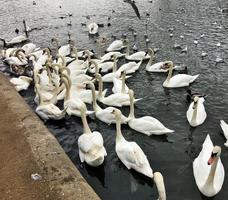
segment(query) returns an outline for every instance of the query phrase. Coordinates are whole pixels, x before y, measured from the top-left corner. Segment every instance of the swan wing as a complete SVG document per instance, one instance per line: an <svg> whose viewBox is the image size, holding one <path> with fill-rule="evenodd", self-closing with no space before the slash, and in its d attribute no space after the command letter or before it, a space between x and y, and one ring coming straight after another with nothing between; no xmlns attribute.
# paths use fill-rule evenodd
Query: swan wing
<svg viewBox="0 0 228 200"><path fill-rule="evenodd" d="M227 140L228 138L228 125L224 120L220 120L220 125L223 131L224 135L226 138Z"/></svg>
<svg viewBox="0 0 228 200"><path fill-rule="evenodd" d="M214 147L209 135L210 134L208 134L203 144L202 149L197 158L194 160L193 165L193 170L196 183L199 188L203 186L205 183L209 174L211 166L207 164L208 161L211 155L213 148Z"/></svg>
<svg viewBox="0 0 228 200"><path fill-rule="evenodd" d="M123 41L121 40L116 40L112 42L107 49L107 51L113 51L122 49L123 45Z"/></svg>
<svg viewBox="0 0 228 200"><path fill-rule="evenodd" d="M187 74L178 74L174 76L170 79L168 84L172 87L182 87L187 86L195 80L199 75L192 76Z"/></svg>

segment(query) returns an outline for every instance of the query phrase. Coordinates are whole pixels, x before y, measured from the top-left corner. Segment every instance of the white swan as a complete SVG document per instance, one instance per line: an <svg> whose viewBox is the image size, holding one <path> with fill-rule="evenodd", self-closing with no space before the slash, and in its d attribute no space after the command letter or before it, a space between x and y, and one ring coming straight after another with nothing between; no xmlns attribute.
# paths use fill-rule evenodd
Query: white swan
<svg viewBox="0 0 228 200"><path fill-rule="evenodd" d="M33 79L29 77L23 76L21 76L17 78L11 78L10 81L14 86L15 88L18 92L23 90L27 90L29 86Z"/></svg>
<svg viewBox="0 0 228 200"><path fill-rule="evenodd" d="M91 88L93 97L93 110L94 108L96 118L97 118L101 121L108 124L109 125L115 123L116 123L115 116L113 113L110 113L113 111L114 107L107 107L104 109L103 109L97 104L96 100L96 96L94 84L92 82L88 83L89 84L87 85ZM126 124L127 122L127 118L123 115L121 115L121 123L122 123Z"/></svg>
<svg viewBox="0 0 228 200"><path fill-rule="evenodd" d="M90 127L89 129L88 123L86 117L86 108L84 104L82 107L81 105L81 117L83 125L83 133L78 139L78 144L80 161L83 162L85 161L88 165L95 167L99 166L100 165L104 162L104 157L107 156L107 153L104 147L104 143L103 138L100 132L96 131L91 132Z"/></svg>
<svg viewBox="0 0 228 200"><path fill-rule="evenodd" d="M100 61L101 59L100 63L110 60L111 60L114 55L117 57L115 58L119 58L124 56L126 54L123 54L119 52L109 52L105 54L101 57Z"/></svg>
<svg viewBox="0 0 228 200"><path fill-rule="evenodd" d="M40 93L40 89L38 84L35 85L37 94L38 92L39 100L39 104L36 109L35 112L45 121L49 119L58 120L59 120L65 117L67 107L66 107L61 111L58 107L51 103L44 104L46 103L43 102L42 95Z"/></svg>
<svg viewBox="0 0 228 200"><path fill-rule="evenodd" d="M173 62L171 60L167 65L167 66L169 70L169 71L168 75L166 79L163 83L163 87L172 88L184 87L189 86L190 83L194 82L199 75L200 74L193 76L185 74L178 74L172 77L173 66Z"/></svg>
<svg viewBox="0 0 228 200"><path fill-rule="evenodd" d="M157 200L166 200L166 193L164 181L162 174L160 172L156 172L152 175L154 175L154 181L156 185L158 192L159 196Z"/></svg>
<svg viewBox="0 0 228 200"><path fill-rule="evenodd" d="M26 55L28 55L32 53L36 48L36 45L33 43L30 43L26 44L21 47L25 52Z"/></svg>
<svg viewBox="0 0 228 200"><path fill-rule="evenodd" d="M24 65L28 64L28 61L26 57L25 56L24 52L23 51L25 50L19 49L18 49L13 52L10 53L15 55L7 57L4 60L4 62L8 63L10 65L14 65L12 64L19 65Z"/></svg>
<svg viewBox="0 0 228 200"><path fill-rule="evenodd" d="M66 109L67 114L70 116L72 115L80 117L81 115L81 113L80 108L85 105L83 101L77 95L72 94L71 90L71 86L68 79L63 76L62 75L61 79L65 85L66 89L66 91L64 101L64 106ZM89 111L86 108L85 112L87 116L88 115L95 113L93 111ZM76 92L77 94L77 91Z"/></svg>
<svg viewBox="0 0 228 200"><path fill-rule="evenodd" d="M138 70L142 63L142 60L137 63L135 62L130 62L126 63L121 66L120 67L117 71L118 72L126 71L125 72L126 74L130 74L133 73Z"/></svg>
<svg viewBox="0 0 228 200"><path fill-rule="evenodd" d="M126 72L125 74L124 70L121 74L121 79L114 77L113 80L113 85L112 92L115 93L128 93L129 89L127 85L125 83Z"/></svg>
<svg viewBox="0 0 228 200"><path fill-rule="evenodd" d="M98 29L99 29L98 25L95 23L91 23L87 26L88 28L89 34L92 34L93 35L98 33Z"/></svg>
<svg viewBox="0 0 228 200"><path fill-rule="evenodd" d="M130 53L129 40L127 39L124 40L124 46L126 43L126 53L125 58L128 60L138 61L145 60L150 58L150 54L149 56L148 53L144 51L140 51L132 54L130 56Z"/></svg>
<svg viewBox="0 0 228 200"><path fill-rule="evenodd" d="M201 125L205 120L207 116L203 102L205 101L203 97L199 98L200 97L196 96L195 95L194 100L190 105L186 113L187 119L189 123L192 127L195 127Z"/></svg>
<svg viewBox="0 0 228 200"><path fill-rule="evenodd" d="M194 176L197 186L201 193L208 197L211 197L215 195L221 190L224 180L225 173L223 165L220 158L221 152L221 148L218 146L213 146L213 144L211 140L209 135L208 134L203 144L202 150L201 151L197 158L194 160L193 164L193 168Z"/></svg>
<svg viewBox="0 0 228 200"><path fill-rule="evenodd" d="M124 48L126 46L123 45L123 41L121 40L116 40L112 42L106 50L108 52L114 51L118 51Z"/></svg>
<svg viewBox="0 0 228 200"><path fill-rule="evenodd" d="M115 58L113 62L109 62L99 63L99 64L95 61L91 60L90 62L89 71L91 73L98 73L100 71L103 73L105 73L113 69L113 66L116 65L114 62L118 63L117 62L118 60L116 59Z"/></svg>
<svg viewBox="0 0 228 200"><path fill-rule="evenodd" d="M129 121L128 122L129 127L141 133L145 134L149 136L153 134L154 135L160 135L174 132L174 131L167 128L158 120L157 119L150 116L146 116L138 118L135 118L134 111L134 94L133 90L129 90L130 102L130 112L128 118Z"/></svg>
<svg viewBox="0 0 228 200"><path fill-rule="evenodd" d="M23 35L18 35L20 36L15 37L9 41L5 41L4 39L0 38L1 42L2 40L4 44L4 47L10 46L24 42L28 40L28 38L27 37Z"/></svg>
<svg viewBox="0 0 228 200"><path fill-rule="evenodd" d="M228 147L228 125L224 120L220 120L220 125L223 131L224 135L226 139L226 143L223 144L227 147Z"/></svg>
<svg viewBox="0 0 228 200"><path fill-rule="evenodd" d="M118 157L121 161L127 168L128 169L134 169L134 170L151 178L153 178L153 172L151 167L146 156L140 147L136 142L130 142L126 140L125 139L122 134L121 129L121 111L115 109L111 112L114 113L116 118L116 144L115 149L118 156Z"/></svg>

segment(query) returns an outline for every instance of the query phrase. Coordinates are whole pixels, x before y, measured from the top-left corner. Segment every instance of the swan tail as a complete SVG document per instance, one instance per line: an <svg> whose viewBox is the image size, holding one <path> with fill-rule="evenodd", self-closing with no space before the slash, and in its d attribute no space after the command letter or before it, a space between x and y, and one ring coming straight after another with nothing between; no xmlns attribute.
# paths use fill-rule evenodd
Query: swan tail
<svg viewBox="0 0 228 200"><path fill-rule="evenodd" d="M91 115L95 113L95 111L86 111L86 115Z"/></svg>
<svg viewBox="0 0 228 200"><path fill-rule="evenodd" d="M228 125L224 120L220 120L220 125L226 138L228 138Z"/></svg>
<svg viewBox="0 0 228 200"><path fill-rule="evenodd" d="M224 146L228 147L228 142L227 140L225 144L224 142Z"/></svg>
<svg viewBox="0 0 228 200"><path fill-rule="evenodd" d="M191 82L193 82L198 78L199 74L195 75L194 75Z"/></svg>
<svg viewBox="0 0 228 200"><path fill-rule="evenodd" d="M134 102L135 103L143 99L144 98L137 98L139 99L135 99Z"/></svg>

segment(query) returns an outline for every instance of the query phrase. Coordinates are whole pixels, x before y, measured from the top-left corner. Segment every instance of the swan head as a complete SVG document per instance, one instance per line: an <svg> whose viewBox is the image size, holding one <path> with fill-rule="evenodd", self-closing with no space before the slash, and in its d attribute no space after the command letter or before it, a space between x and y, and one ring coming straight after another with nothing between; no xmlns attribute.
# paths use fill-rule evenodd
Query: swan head
<svg viewBox="0 0 228 200"><path fill-rule="evenodd" d="M111 55L110 58L111 60L115 61L117 59L117 55L113 54L115 55Z"/></svg>
<svg viewBox="0 0 228 200"><path fill-rule="evenodd" d="M193 100L194 104L193 102L193 109L195 109L198 101L199 99L198 95L197 97L196 95Z"/></svg>
<svg viewBox="0 0 228 200"><path fill-rule="evenodd" d="M154 50L152 48L148 48L147 52L145 52L151 56L154 56Z"/></svg>
<svg viewBox="0 0 228 200"><path fill-rule="evenodd" d="M123 42L123 44L124 46L129 44L129 40L128 39L124 39Z"/></svg>
<svg viewBox="0 0 228 200"><path fill-rule="evenodd" d="M134 98L134 92L131 88L128 92L129 96L132 98Z"/></svg>
<svg viewBox="0 0 228 200"><path fill-rule="evenodd" d="M164 62L161 68L164 69L173 69L173 67L174 65L172 61L164 61Z"/></svg>
<svg viewBox="0 0 228 200"><path fill-rule="evenodd" d="M51 53L49 52L51 52L49 48L44 48L43 50L43 54L47 54L49 58L51 55Z"/></svg>
<svg viewBox="0 0 228 200"><path fill-rule="evenodd" d="M111 112L111 114L114 114L116 118L116 119L120 119L121 117L121 111L118 109L114 108Z"/></svg>
<svg viewBox="0 0 228 200"><path fill-rule="evenodd" d="M97 80L101 80L101 78L102 78L100 73L97 73L95 76L96 81Z"/></svg>
<svg viewBox="0 0 228 200"><path fill-rule="evenodd" d="M221 147L219 146L214 146L213 150L212 151L211 156L208 161L208 165L212 165L216 158L218 158L221 154Z"/></svg>

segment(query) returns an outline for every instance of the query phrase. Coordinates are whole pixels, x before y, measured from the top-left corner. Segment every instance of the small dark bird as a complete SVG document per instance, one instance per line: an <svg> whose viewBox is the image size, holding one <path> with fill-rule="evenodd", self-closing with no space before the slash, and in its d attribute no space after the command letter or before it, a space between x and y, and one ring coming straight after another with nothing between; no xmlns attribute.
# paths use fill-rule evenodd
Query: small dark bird
<svg viewBox="0 0 228 200"><path fill-rule="evenodd" d="M207 95L196 92L192 92L191 89L189 89L185 92L187 92L186 100L189 102L193 101L195 96L202 97L206 98L207 96Z"/></svg>
<svg viewBox="0 0 228 200"><path fill-rule="evenodd" d="M18 36L19 32L19 29L16 28L15 31L15 32Z"/></svg>
<svg viewBox="0 0 228 200"><path fill-rule="evenodd" d="M104 24L100 23L98 23L98 27L104 27Z"/></svg>
<svg viewBox="0 0 228 200"><path fill-rule="evenodd" d="M60 6L59 4L59 8L62 8L61 4Z"/></svg>
<svg viewBox="0 0 228 200"><path fill-rule="evenodd" d="M149 17L151 15L148 13L146 13L146 16Z"/></svg>
<svg viewBox="0 0 228 200"><path fill-rule="evenodd" d="M35 1L33 1L33 5L37 5Z"/></svg>
<svg viewBox="0 0 228 200"><path fill-rule="evenodd" d="M81 23L81 26L86 26L86 23Z"/></svg>
<svg viewBox="0 0 228 200"><path fill-rule="evenodd" d="M179 74L188 74L188 70L187 66L184 66L184 68L179 70L178 71Z"/></svg>
<svg viewBox="0 0 228 200"><path fill-rule="evenodd" d="M115 10L112 9L112 13L115 13Z"/></svg>
<svg viewBox="0 0 228 200"><path fill-rule="evenodd" d="M107 23L107 26L110 27L111 25L111 23Z"/></svg>
<svg viewBox="0 0 228 200"><path fill-rule="evenodd" d="M109 20L112 18L109 16L108 19Z"/></svg>

